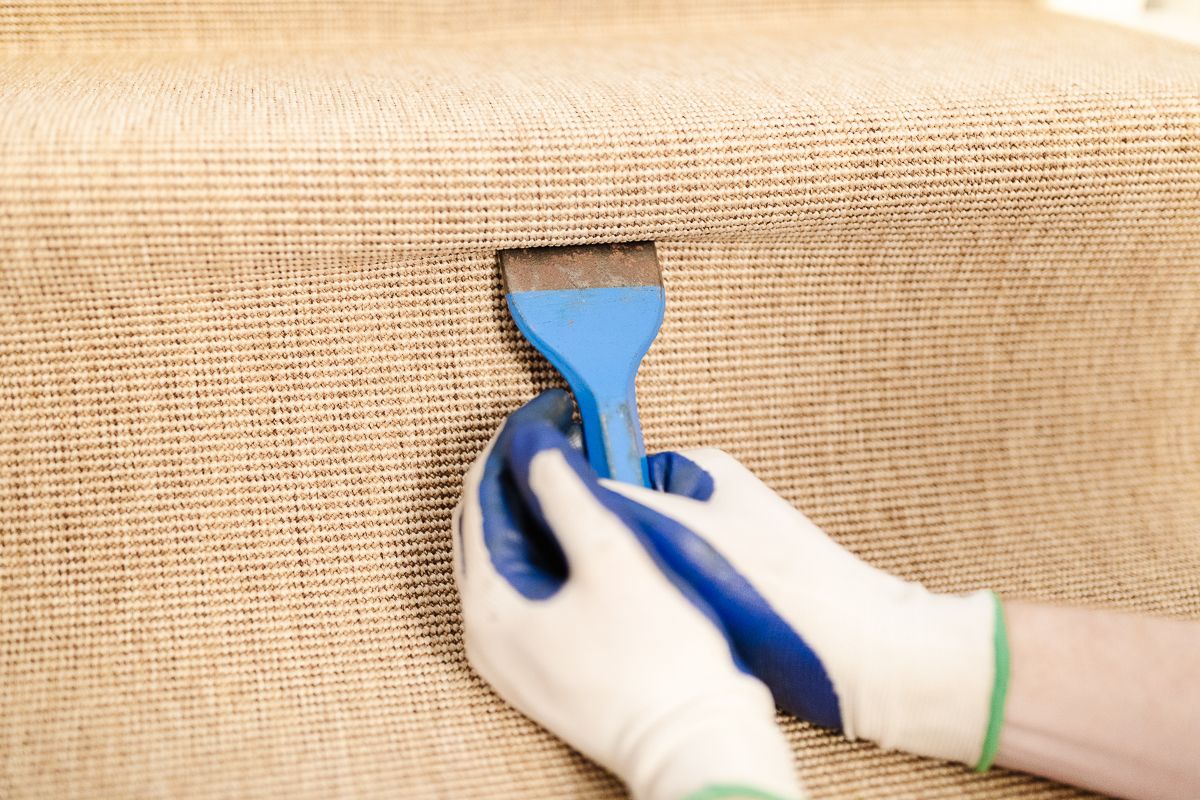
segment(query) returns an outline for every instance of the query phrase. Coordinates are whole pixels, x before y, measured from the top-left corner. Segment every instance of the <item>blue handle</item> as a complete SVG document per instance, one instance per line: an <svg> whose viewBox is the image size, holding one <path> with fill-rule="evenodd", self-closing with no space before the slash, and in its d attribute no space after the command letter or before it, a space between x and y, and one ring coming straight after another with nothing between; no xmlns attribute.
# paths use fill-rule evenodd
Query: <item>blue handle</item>
<svg viewBox="0 0 1200 800"><path fill-rule="evenodd" d="M577 400L583 425L584 441L589 462L601 477L608 477L628 483L650 486L643 438L637 411L633 374L626 376L596 376L591 379L582 376L574 381L567 379Z"/></svg>
<svg viewBox="0 0 1200 800"><path fill-rule="evenodd" d="M589 462L600 476L649 487L644 445L635 397L635 377L641 361L661 326L665 309L665 298L662 286L635 286L514 292L507 295L508 306L519 329L565 377L579 404Z"/></svg>

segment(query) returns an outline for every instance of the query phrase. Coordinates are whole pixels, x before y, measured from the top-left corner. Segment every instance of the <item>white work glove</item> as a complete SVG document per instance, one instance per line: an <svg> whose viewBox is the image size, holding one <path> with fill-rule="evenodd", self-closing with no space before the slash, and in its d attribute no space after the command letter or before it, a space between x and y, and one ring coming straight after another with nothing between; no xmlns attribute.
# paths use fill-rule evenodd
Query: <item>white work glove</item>
<svg viewBox="0 0 1200 800"><path fill-rule="evenodd" d="M845 550L728 454L713 448L651 456L649 467L657 491L605 481L603 485L647 507L654 518L640 525L661 561L688 584L716 611L743 662L770 687L780 707L817 724L843 730L848 737L870 739L885 747L963 762L982 771L992 764L998 742L1008 675L1007 641L999 598L984 590L964 597L938 594L875 569Z"/></svg>
<svg viewBox="0 0 1200 800"><path fill-rule="evenodd" d="M770 693L762 683L738 667L720 624L705 603L686 589L646 549L644 535L625 513L641 507L601 487L579 451L568 442L572 406L565 392L551 390L515 412L468 472L453 524L455 574L462 601L466 650L471 665L506 701L624 780L639 800L742 798L799 799L803 794L793 768L791 751L776 723Z"/></svg>

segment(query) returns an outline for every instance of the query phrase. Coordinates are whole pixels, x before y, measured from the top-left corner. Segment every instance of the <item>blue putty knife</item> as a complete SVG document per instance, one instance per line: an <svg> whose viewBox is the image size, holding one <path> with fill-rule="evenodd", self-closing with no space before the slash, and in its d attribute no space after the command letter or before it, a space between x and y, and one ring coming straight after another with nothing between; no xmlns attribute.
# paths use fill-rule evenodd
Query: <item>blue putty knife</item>
<svg viewBox="0 0 1200 800"><path fill-rule="evenodd" d="M504 280L507 304L519 330L563 375L573 391L580 411L588 460L600 476L649 486L644 445L635 398L635 377L641 361L656 336L664 317L665 297L654 242L500 250L498 258Z"/></svg>

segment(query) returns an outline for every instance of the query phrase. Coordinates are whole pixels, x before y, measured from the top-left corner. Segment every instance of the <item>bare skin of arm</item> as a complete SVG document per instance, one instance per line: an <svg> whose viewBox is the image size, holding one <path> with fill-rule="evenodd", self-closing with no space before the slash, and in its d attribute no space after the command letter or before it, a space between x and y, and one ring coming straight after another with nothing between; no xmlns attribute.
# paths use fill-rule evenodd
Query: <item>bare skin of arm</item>
<svg viewBox="0 0 1200 800"><path fill-rule="evenodd" d="M1094 610L1005 601L1011 660L1011 674L1005 718L997 759L999 765L1133 800L1200 798L1200 623L1129 615Z"/></svg>

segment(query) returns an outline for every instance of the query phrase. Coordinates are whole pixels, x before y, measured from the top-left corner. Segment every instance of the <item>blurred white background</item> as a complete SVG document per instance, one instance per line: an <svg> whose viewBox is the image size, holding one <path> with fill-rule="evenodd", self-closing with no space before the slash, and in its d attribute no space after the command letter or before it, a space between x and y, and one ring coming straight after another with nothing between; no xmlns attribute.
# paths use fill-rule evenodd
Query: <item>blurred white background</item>
<svg viewBox="0 0 1200 800"><path fill-rule="evenodd" d="M1045 0L1048 6L1060 11L1119 23L1167 36L1200 44L1200 0Z"/></svg>

